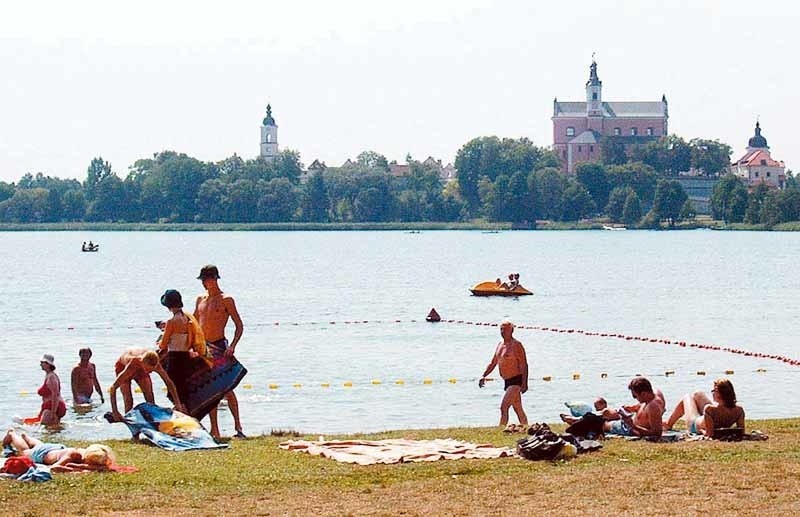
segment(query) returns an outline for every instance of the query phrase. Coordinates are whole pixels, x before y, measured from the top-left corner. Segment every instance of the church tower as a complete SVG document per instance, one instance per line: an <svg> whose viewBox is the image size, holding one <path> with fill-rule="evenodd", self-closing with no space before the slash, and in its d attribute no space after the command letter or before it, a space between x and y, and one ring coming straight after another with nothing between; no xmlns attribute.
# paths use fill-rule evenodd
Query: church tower
<svg viewBox="0 0 800 517"><path fill-rule="evenodd" d="M278 148L277 133L278 127L272 115L271 105L268 105L266 109L266 116L263 120L261 128L260 151L260 157L265 160L270 161L276 158L279 152Z"/></svg>
<svg viewBox="0 0 800 517"><path fill-rule="evenodd" d="M599 80L597 73L597 64L593 58L590 68L590 74L589 79L586 84L587 114L590 117L602 116L602 81Z"/></svg>

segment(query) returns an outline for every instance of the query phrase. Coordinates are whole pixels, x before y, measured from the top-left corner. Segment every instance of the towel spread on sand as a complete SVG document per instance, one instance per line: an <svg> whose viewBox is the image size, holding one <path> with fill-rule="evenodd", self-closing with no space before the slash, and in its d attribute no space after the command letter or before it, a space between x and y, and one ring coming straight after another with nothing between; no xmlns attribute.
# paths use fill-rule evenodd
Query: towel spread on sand
<svg viewBox="0 0 800 517"><path fill-rule="evenodd" d="M490 444L475 444L451 439L421 440L388 439L375 441L352 440L346 441L319 441L291 440L280 444L279 447L286 450L298 451L333 459L340 462L364 465L432 461L447 459L490 459L515 456L515 451L508 448L497 448Z"/></svg>

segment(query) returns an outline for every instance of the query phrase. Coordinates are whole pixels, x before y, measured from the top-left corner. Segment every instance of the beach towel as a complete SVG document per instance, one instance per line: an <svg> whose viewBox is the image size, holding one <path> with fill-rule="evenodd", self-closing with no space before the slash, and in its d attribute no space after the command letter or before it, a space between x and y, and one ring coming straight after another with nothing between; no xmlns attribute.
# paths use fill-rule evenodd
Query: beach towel
<svg viewBox="0 0 800 517"><path fill-rule="evenodd" d="M218 444L196 419L177 411L147 403L141 403L124 415L123 421L127 426L135 439L148 442L162 449L173 451L182 451L200 449L210 449L227 448L228 444Z"/></svg>
<svg viewBox="0 0 800 517"><path fill-rule="evenodd" d="M13 456L0 460L0 478L13 479L20 481L41 482L48 481L52 479L49 467L45 465L33 463L29 458L22 456Z"/></svg>
<svg viewBox="0 0 800 517"><path fill-rule="evenodd" d="M221 401L225 394L235 389L247 373L247 370L235 357L217 357L209 362L204 357L195 357L191 359L191 375L179 383L184 391L181 402L185 405L188 414L199 420L205 417ZM163 366L167 368L166 355L161 361Z"/></svg>
<svg viewBox="0 0 800 517"><path fill-rule="evenodd" d="M384 464L446 460L467 458L472 459L490 459L515 456L514 450L507 448L497 448L489 444L476 444L451 439L421 440L390 439L374 441L357 440L343 441L316 441L292 440L279 444L280 449L307 453L333 459L340 462L363 465Z"/></svg>

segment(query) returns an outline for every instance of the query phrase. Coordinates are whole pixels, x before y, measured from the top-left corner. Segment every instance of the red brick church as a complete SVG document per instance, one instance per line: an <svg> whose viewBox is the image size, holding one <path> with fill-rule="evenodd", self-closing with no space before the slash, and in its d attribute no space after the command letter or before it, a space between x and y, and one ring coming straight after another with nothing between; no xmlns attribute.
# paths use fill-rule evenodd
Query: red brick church
<svg viewBox="0 0 800 517"><path fill-rule="evenodd" d="M666 98L663 94L661 101L651 102L605 102L602 97L602 84L597 73L597 63L593 60L590 66L589 78L586 84L586 102L560 102L554 98L553 113L554 150L562 160L562 169L571 174L579 162L599 161L601 157L601 148L604 143L616 142L626 146L642 143L668 134L668 107Z"/></svg>

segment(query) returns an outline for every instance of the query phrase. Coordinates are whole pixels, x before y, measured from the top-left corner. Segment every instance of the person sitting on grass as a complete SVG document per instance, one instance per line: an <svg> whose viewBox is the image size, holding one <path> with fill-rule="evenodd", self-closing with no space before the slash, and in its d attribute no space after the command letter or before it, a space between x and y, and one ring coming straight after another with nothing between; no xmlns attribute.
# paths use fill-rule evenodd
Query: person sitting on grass
<svg viewBox="0 0 800 517"><path fill-rule="evenodd" d="M629 384L628 388L639 404L634 406L636 411L632 414L623 408L619 412L620 420L606 421L603 426L604 433L626 436L652 437L659 438L662 434L663 423L662 419L665 408L665 403L663 395L659 389L654 391L649 380L643 377L635 377Z"/></svg>
<svg viewBox="0 0 800 517"><path fill-rule="evenodd" d="M602 397L597 397L593 404L594 409L593 413L605 420L616 420L620 418L620 414L618 410L613 408L609 408L606 399ZM573 413L573 415L563 413L559 415L562 421L570 425L571 425L579 421L582 417L572 416L578 413ZM626 406L621 406L625 411L633 413L640 407L637 403L636 405ZM584 413L589 412L589 407L584 403L580 403L579 406L585 406L586 410Z"/></svg>
<svg viewBox="0 0 800 517"><path fill-rule="evenodd" d="M85 448L72 448L58 443L47 443L29 436L23 432L18 433L13 429L9 429L3 440L3 447L12 446L16 451L18 455L30 458L34 463L43 464L51 467L52 472L66 472L96 470L104 470L113 464L114 458L111 448L102 444L92 444Z"/></svg>
<svg viewBox="0 0 800 517"><path fill-rule="evenodd" d="M686 395L678 403L671 415L664 423L665 429L671 429L678 420L683 418L690 433L695 434L701 434L713 438L716 430L734 426L744 432L745 422L745 413L743 408L737 404L736 395L731 381L724 377L715 381L711 392L713 400L706 393L699 391Z"/></svg>

